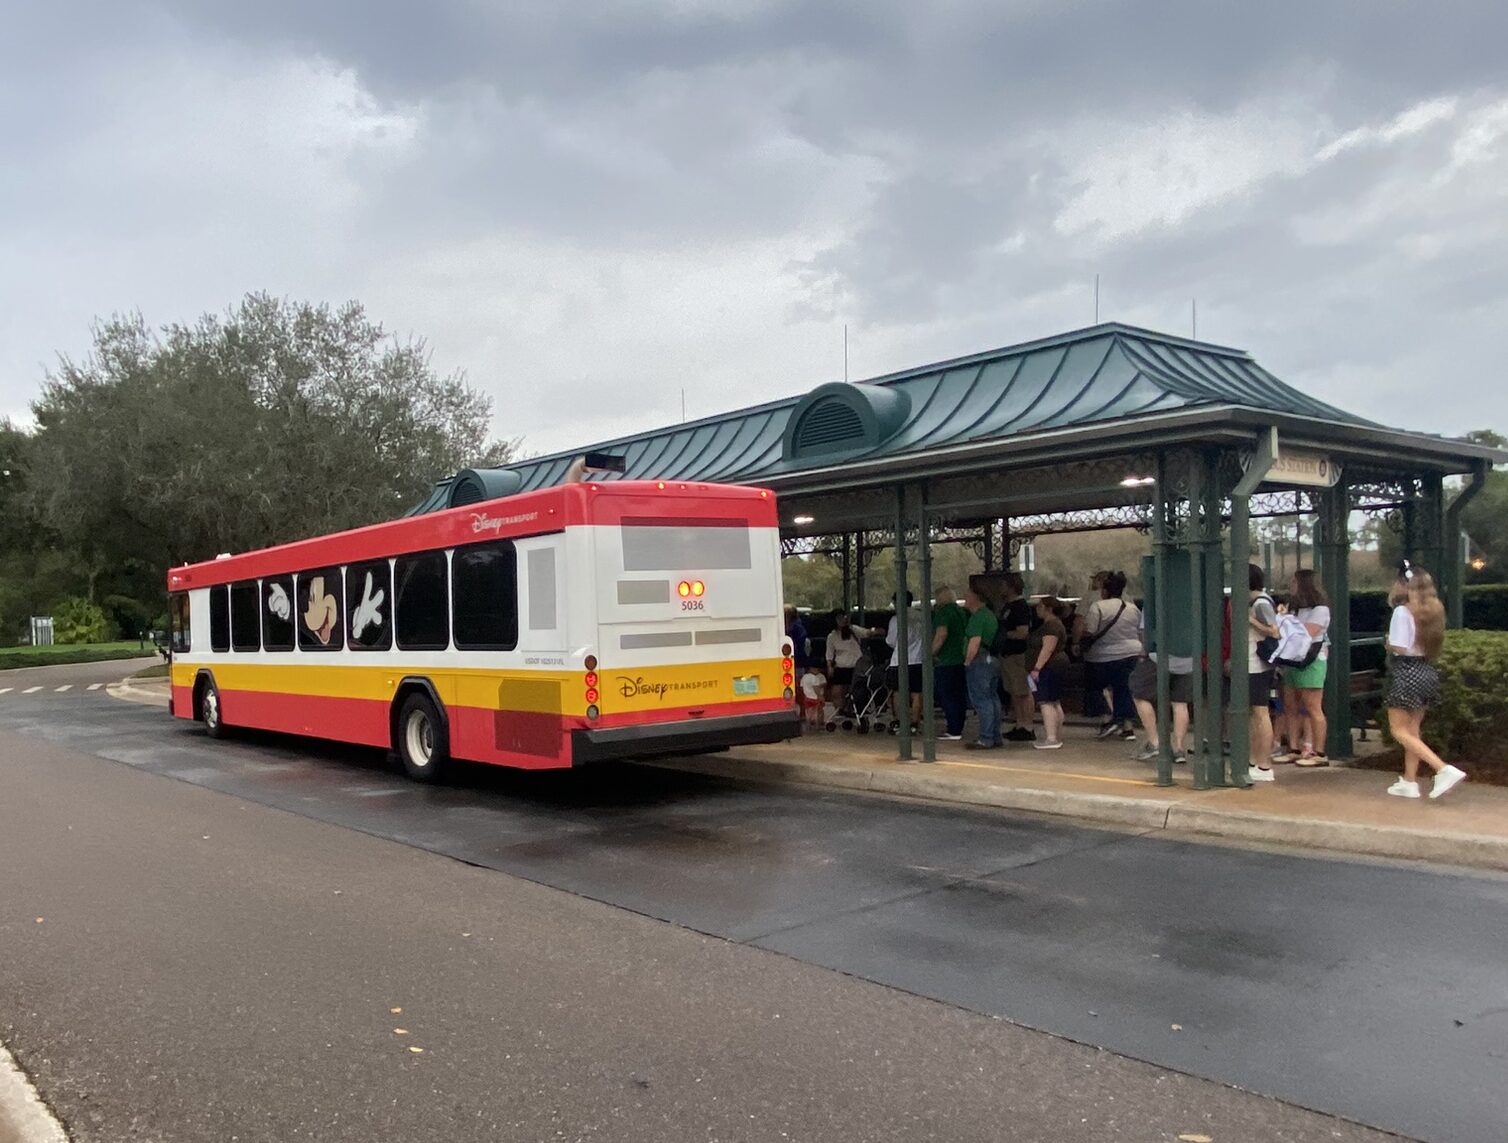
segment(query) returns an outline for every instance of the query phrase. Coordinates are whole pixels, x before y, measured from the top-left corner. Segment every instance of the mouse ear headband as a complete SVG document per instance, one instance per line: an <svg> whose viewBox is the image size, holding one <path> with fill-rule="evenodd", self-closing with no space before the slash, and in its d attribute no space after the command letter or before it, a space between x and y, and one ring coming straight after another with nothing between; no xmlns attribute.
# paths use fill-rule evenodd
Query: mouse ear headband
<svg viewBox="0 0 1508 1143"><path fill-rule="evenodd" d="M1400 561L1399 568L1399 578L1407 581L1411 581L1414 575L1414 570L1410 560L1405 558Z"/></svg>

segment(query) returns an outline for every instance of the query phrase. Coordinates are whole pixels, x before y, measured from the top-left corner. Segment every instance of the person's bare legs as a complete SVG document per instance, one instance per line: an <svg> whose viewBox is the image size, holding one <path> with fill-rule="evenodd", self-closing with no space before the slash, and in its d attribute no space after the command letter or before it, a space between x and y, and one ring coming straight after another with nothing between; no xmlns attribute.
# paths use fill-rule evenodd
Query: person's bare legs
<svg viewBox="0 0 1508 1143"><path fill-rule="evenodd" d="M1189 703L1174 702L1172 706L1172 746L1174 754L1181 755L1185 753L1189 728L1191 720L1191 712Z"/></svg>
<svg viewBox="0 0 1508 1143"><path fill-rule="evenodd" d="M1323 755L1327 752L1328 723L1323 708L1323 689L1307 688L1298 692L1300 696L1303 711L1312 732L1311 742L1315 753Z"/></svg>
<svg viewBox="0 0 1508 1143"><path fill-rule="evenodd" d="M1404 749L1404 780L1410 782L1417 781L1419 763L1422 759L1437 775L1447 765L1420 737L1424 710L1411 711L1388 707L1389 730L1392 736Z"/></svg>
<svg viewBox="0 0 1508 1143"><path fill-rule="evenodd" d="M1250 731L1250 749L1252 764L1263 769L1269 768L1261 763L1270 763L1273 740L1273 726L1268 705L1255 705L1251 708Z"/></svg>
<svg viewBox="0 0 1508 1143"><path fill-rule="evenodd" d="M1143 699L1135 699L1134 703L1140 720L1147 737L1149 747L1156 748L1160 742L1157 724L1156 709L1153 703Z"/></svg>
<svg viewBox="0 0 1508 1143"><path fill-rule="evenodd" d="M1274 749L1281 745L1276 738L1285 738L1289 750L1298 753L1302 751L1304 724L1304 710L1299 690L1285 685L1282 689L1282 705L1281 726L1275 729Z"/></svg>
<svg viewBox="0 0 1508 1143"><path fill-rule="evenodd" d="M1053 702L1040 704L1039 709L1041 713L1044 729L1045 737L1048 742L1061 741L1061 731L1064 721L1064 712L1060 703Z"/></svg>
<svg viewBox="0 0 1508 1143"><path fill-rule="evenodd" d="M1034 724L1036 711L1036 705L1033 697L1029 692L1023 695L1015 695L1011 696L1014 715L1017 727L1030 730Z"/></svg>

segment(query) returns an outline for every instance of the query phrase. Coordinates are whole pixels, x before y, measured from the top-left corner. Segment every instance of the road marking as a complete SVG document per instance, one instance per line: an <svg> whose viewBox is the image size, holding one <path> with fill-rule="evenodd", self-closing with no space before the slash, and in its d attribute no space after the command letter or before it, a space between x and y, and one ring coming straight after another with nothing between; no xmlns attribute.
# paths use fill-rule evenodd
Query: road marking
<svg viewBox="0 0 1508 1143"><path fill-rule="evenodd" d="M65 684L55 688L55 693L61 693L72 689L72 684Z"/></svg>
<svg viewBox="0 0 1508 1143"><path fill-rule="evenodd" d="M15 688L9 687L5 687L0 689L0 694L8 693Z"/></svg>
<svg viewBox="0 0 1508 1143"><path fill-rule="evenodd" d="M88 686L88 691L95 691L101 688L104 684L100 683L96 683Z"/></svg>
<svg viewBox="0 0 1508 1143"><path fill-rule="evenodd" d="M32 694L44 689L40 686L33 686L22 691L21 694Z"/></svg>

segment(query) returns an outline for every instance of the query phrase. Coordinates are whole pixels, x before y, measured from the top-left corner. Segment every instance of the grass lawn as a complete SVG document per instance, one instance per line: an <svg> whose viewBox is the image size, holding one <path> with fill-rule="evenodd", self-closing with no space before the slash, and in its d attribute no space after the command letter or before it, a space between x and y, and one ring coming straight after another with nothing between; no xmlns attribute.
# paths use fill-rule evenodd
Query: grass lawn
<svg viewBox="0 0 1508 1143"><path fill-rule="evenodd" d="M56 644L48 646L0 647L0 670L16 668L93 662L125 659L156 655L156 649L148 642L144 651L137 640L110 643L88 644Z"/></svg>

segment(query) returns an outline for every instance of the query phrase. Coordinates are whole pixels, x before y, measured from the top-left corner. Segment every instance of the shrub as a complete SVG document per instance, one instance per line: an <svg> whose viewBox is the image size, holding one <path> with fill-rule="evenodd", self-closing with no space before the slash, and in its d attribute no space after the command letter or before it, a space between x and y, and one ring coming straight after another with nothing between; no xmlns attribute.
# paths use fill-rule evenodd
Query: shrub
<svg viewBox="0 0 1508 1143"><path fill-rule="evenodd" d="M103 612L96 604L78 597L71 597L63 600L53 609L54 637L59 644L77 644L103 642L106 636L107 620Z"/></svg>
<svg viewBox="0 0 1508 1143"><path fill-rule="evenodd" d="M1486 631L1508 631L1508 584L1479 584L1466 586L1463 595L1463 625L1467 630ZM1352 631L1356 633L1386 632L1391 613L1387 603L1388 592L1383 589L1351 592L1350 618Z"/></svg>
<svg viewBox="0 0 1508 1143"><path fill-rule="evenodd" d="M1423 737L1445 759L1464 759L1502 764L1508 761L1508 632L1494 631L1455 630L1447 632L1444 648L1437 664L1441 677L1441 702L1425 719Z"/></svg>

